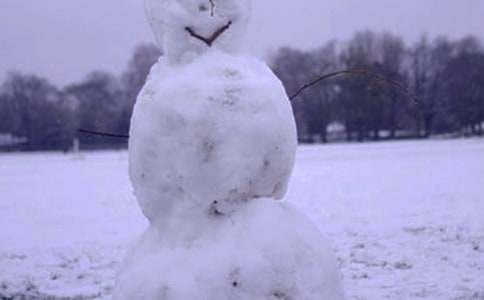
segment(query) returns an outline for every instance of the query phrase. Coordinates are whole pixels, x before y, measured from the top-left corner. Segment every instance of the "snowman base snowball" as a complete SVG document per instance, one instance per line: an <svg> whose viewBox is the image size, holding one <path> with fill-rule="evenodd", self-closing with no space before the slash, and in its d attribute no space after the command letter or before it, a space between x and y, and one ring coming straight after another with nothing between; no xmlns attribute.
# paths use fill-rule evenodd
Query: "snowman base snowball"
<svg viewBox="0 0 484 300"><path fill-rule="evenodd" d="M292 206L269 199L259 199L248 204L229 217L209 220L203 225L203 233L193 240L193 228L173 228L172 236L160 233L156 227L151 227L131 252L122 269L118 278L114 300L274 300L344 300L339 280L340 276L329 244L309 221Z"/></svg>

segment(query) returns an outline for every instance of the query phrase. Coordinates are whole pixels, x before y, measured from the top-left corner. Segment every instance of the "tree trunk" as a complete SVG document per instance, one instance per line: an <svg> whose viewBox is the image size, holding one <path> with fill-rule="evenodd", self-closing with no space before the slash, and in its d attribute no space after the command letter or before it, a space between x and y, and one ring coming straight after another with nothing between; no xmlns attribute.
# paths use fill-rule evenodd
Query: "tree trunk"
<svg viewBox="0 0 484 300"><path fill-rule="evenodd" d="M389 139L393 140L393 138L394 140L396 135L397 119L397 114L396 101L394 97L392 100L390 113L389 126Z"/></svg>
<svg viewBox="0 0 484 300"><path fill-rule="evenodd" d="M351 142L352 140L352 133L351 129L349 129L348 125L346 128L346 140L347 142Z"/></svg>
<svg viewBox="0 0 484 300"><path fill-rule="evenodd" d="M428 114L424 116L424 137L426 138L430 137L433 132L433 123L434 115L432 114Z"/></svg>
<svg viewBox="0 0 484 300"><path fill-rule="evenodd" d="M477 124L473 123L472 123L470 127L471 127L471 135L477 135L478 130L477 128Z"/></svg>
<svg viewBox="0 0 484 300"><path fill-rule="evenodd" d="M396 138L396 127L392 125L390 128L389 136L389 140L390 139L392 140Z"/></svg>
<svg viewBox="0 0 484 300"><path fill-rule="evenodd" d="M379 135L380 130L378 129L374 129L373 132L373 139L376 141L380 140L380 133Z"/></svg>
<svg viewBox="0 0 484 300"><path fill-rule="evenodd" d="M327 134L327 126L326 126L322 129L321 134L322 143L328 143Z"/></svg>
<svg viewBox="0 0 484 300"><path fill-rule="evenodd" d="M357 141L359 142L363 142L364 138L364 132L362 128L358 128L357 137Z"/></svg>

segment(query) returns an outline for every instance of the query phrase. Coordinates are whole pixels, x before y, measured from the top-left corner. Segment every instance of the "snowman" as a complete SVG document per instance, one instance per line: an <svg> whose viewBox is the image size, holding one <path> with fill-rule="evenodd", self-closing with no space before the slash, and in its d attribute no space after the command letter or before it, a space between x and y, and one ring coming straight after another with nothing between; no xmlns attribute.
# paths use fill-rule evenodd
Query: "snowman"
<svg viewBox="0 0 484 300"><path fill-rule="evenodd" d="M152 69L135 105L131 126L129 149L130 176L136 197L151 225L129 253L119 272L114 293L114 300L146 299L151 300L238 300L338 300L343 299L338 270L329 244L311 222L288 203L280 201L285 195L294 163L297 142L295 123L291 106L282 84L264 63L241 53L250 14L250 0L146 0L146 11L158 43L166 53Z"/></svg>

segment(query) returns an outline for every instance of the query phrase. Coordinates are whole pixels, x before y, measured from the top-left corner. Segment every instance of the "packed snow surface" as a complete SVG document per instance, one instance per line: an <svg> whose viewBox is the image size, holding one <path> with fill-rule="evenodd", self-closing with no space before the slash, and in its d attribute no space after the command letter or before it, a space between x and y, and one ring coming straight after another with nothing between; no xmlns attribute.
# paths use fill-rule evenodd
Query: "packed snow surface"
<svg viewBox="0 0 484 300"><path fill-rule="evenodd" d="M185 213L189 210L201 213L207 212L212 204L217 203L216 209L222 213L233 210L241 202L254 198L268 197L280 199L285 195L289 178L293 168L296 145L296 128L291 106L282 84L264 63L254 58L226 54L213 50L191 64L170 66L163 57L152 70L135 106L130 130L130 173L136 196L146 216L153 221L160 221L179 212Z"/></svg>
<svg viewBox="0 0 484 300"><path fill-rule="evenodd" d="M476 300L484 298L484 152L484 140L455 140L450 141L402 142L355 145L305 146L299 147L295 171L287 196L288 202L309 216L332 242L341 266L348 299L444 299ZM23 154L0 154L0 298L43 299L110 299L116 271L129 246L146 230L147 224L129 187L127 152L100 152L77 155L49 153Z"/></svg>
<svg viewBox="0 0 484 300"><path fill-rule="evenodd" d="M337 270L331 247L314 225L290 205L276 202L272 199L256 199L245 204L230 216L213 218L187 216L183 219L173 219L174 224L165 225L164 229L152 225L139 241L123 266L116 286L114 299L171 299L175 300L198 299L216 299L220 300L235 299L270 300L286 299L329 300L342 300L340 281L340 274Z"/></svg>

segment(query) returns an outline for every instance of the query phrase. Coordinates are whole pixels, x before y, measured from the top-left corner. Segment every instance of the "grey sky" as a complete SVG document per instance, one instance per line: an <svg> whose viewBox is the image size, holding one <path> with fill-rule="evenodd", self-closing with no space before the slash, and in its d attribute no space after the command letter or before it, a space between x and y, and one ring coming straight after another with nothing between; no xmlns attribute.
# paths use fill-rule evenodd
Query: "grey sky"
<svg viewBox="0 0 484 300"><path fill-rule="evenodd" d="M135 45L153 39L144 18L142 0L0 0L0 80L8 69L15 69L25 72L32 72L46 77L61 85L81 79L87 72L97 69L104 69L118 73L124 68ZM281 0L254 0L254 13L250 37L252 52L260 56L281 45L289 45L305 49L315 47L333 38L344 39L349 37L357 30L365 29L384 30L402 34L409 41L414 41L424 32L432 36L443 34L456 38L469 34L474 34L484 39L484 0L299 0L295 1Z"/></svg>

